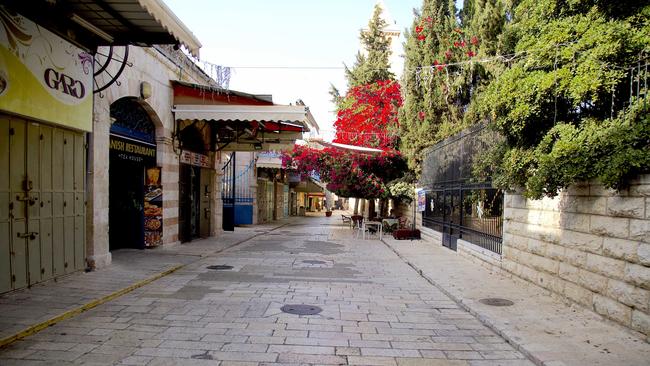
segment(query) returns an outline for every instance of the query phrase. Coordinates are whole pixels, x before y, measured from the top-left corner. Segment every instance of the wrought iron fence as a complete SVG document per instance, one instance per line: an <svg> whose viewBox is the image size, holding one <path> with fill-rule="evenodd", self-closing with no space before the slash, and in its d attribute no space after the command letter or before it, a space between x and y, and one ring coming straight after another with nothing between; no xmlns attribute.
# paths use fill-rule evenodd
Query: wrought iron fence
<svg viewBox="0 0 650 366"><path fill-rule="evenodd" d="M443 245L455 250L457 240L462 239L495 253L501 254L501 248L503 228L503 194L501 190L493 188L490 181L473 182L471 171L475 157L487 150L491 144L500 141L500 136L483 125L477 125L445 140L426 150L420 184L425 189L426 205L423 214L423 226L431 228L443 234Z"/></svg>

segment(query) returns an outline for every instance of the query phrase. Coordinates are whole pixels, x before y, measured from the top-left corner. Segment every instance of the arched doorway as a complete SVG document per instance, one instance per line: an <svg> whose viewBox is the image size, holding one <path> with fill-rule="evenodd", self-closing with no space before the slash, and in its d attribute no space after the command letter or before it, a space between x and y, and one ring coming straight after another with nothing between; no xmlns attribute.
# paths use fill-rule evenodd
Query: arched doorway
<svg viewBox="0 0 650 366"><path fill-rule="evenodd" d="M110 107L110 115L113 122L110 129L109 180L109 250L128 248L143 249L145 245L145 210L151 211L150 207L145 207L145 169L156 168L156 155L155 126L149 114L136 98L128 97L115 101ZM162 206L159 211L160 227L162 223ZM161 179L157 176L148 178Z"/></svg>

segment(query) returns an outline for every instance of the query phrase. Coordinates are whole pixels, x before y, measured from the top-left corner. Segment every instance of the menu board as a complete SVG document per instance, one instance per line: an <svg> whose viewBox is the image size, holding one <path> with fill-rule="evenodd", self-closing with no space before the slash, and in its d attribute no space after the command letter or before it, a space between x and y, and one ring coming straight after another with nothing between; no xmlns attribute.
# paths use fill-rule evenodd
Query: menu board
<svg viewBox="0 0 650 366"><path fill-rule="evenodd" d="M146 169L147 182L145 186L144 203L144 237L145 247L154 247L162 244L163 226L163 191L160 182L160 167Z"/></svg>

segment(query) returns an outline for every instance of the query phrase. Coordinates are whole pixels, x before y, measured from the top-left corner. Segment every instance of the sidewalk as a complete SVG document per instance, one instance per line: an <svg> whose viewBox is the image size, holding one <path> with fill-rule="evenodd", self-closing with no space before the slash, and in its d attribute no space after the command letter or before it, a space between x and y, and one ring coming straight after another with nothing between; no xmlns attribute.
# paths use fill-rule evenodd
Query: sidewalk
<svg viewBox="0 0 650 366"><path fill-rule="evenodd" d="M33 332L35 327L46 327L64 318L86 310L102 303L117 295L123 294L179 269L188 264L198 261L203 257L217 253L283 226L288 221L279 221L271 224L259 225L242 228L237 227L235 232L224 232L216 238L201 239L189 243L147 250L119 250L112 253L112 262L110 266L90 273L77 272L61 278L36 285L30 288L0 295L0 346L11 342L14 337L21 338Z"/></svg>
<svg viewBox="0 0 650 366"><path fill-rule="evenodd" d="M568 305L550 296L547 291L522 280L510 278L485 268L435 243L424 241L395 240L389 236L384 236L384 243L424 277L514 346L538 365L558 366L563 365L650 365L650 345L624 328L602 318L596 314L576 305ZM485 298L505 298L514 302L513 306L487 306L478 301Z"/></svg>

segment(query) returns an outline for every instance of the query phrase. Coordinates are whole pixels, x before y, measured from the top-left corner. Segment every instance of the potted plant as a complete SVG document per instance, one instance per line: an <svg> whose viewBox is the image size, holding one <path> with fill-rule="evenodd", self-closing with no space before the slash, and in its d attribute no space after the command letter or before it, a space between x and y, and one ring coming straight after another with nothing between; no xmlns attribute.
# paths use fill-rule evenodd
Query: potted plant
<svg viewBox="0 0 650 366"><path fill-rule="evenodd" d="M332 212L330 208L328 207L326 207L326 212L325 210L326 217L330 217L332 216Z"/></svg>

